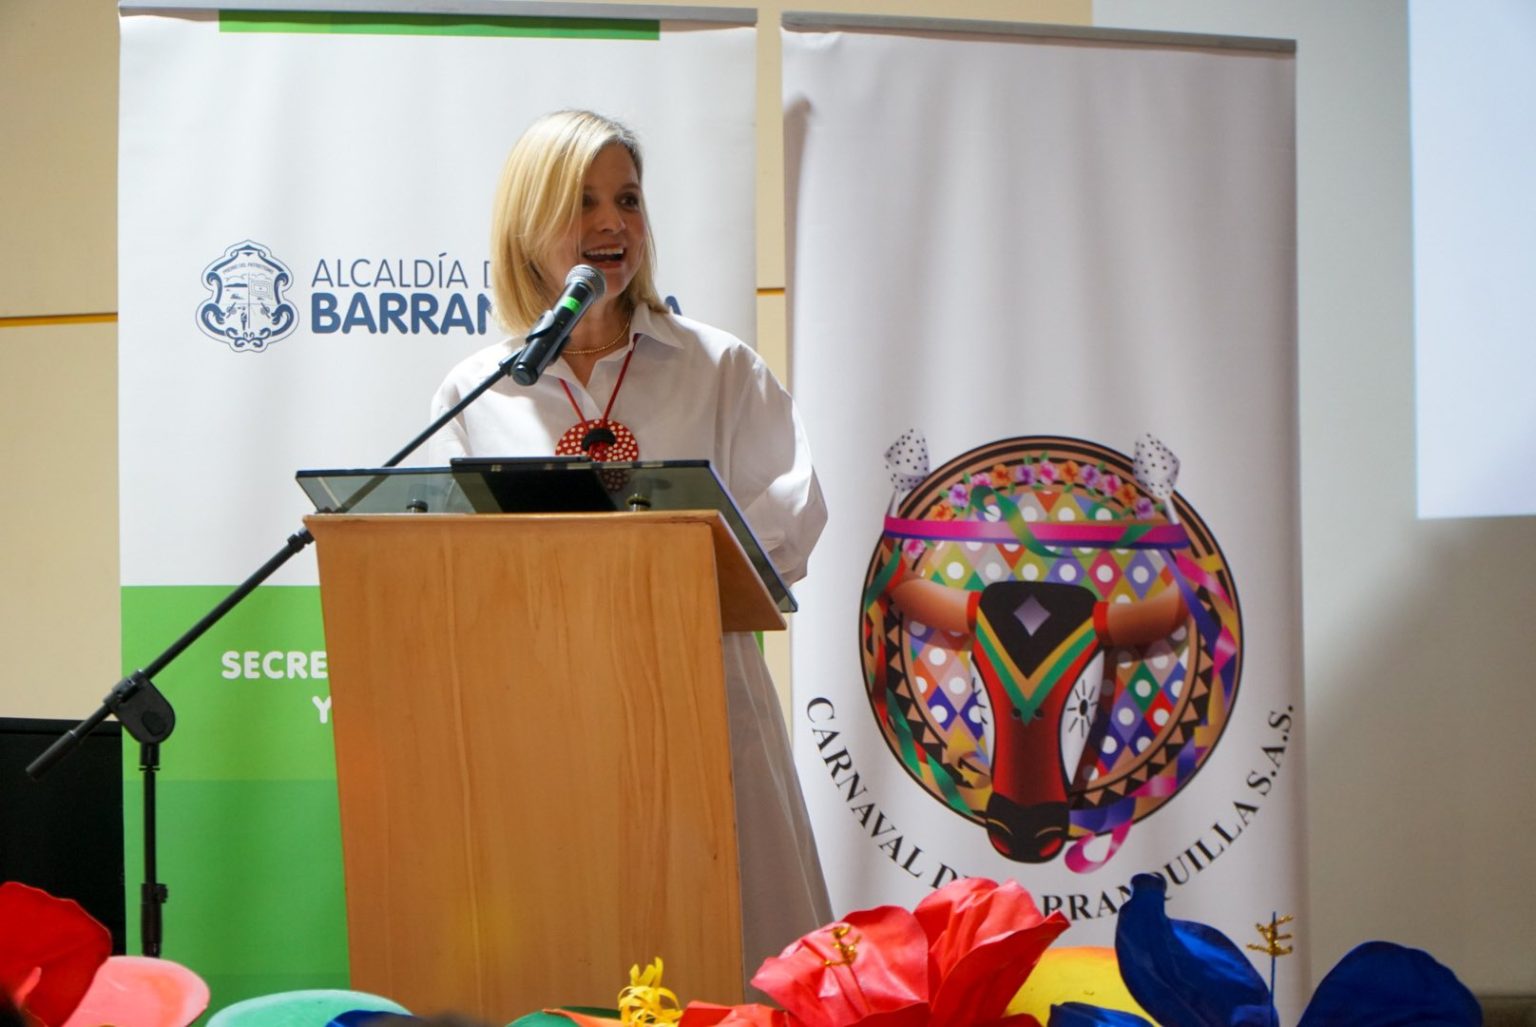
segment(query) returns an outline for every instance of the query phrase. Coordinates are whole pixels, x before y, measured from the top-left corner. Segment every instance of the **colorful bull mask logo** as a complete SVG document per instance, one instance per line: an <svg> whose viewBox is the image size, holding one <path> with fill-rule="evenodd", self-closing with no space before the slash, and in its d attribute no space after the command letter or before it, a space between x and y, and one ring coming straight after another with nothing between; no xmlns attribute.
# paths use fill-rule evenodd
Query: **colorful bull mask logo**
<svg viewBox="0 0 1536 1027"><path fill-rule="evenodd" d="M1003 440L969 451L930 474L924 440L909 431L885 454L896 492L864 584L860 647L871 708L895 757L922 787L956 813L983 826L994 849L1014 862L1045 863L1064 853L1069 869L1085 873L1109 861L1136 822L1154 813L1189 782L1213 751L1236 701L1241 665L1242 623L1234 581L1215 539L1187 502L1173 491L1179 461L1150 435L1138 442L1135 460L1095 443L1063 437L1032 436Z"/></svg>

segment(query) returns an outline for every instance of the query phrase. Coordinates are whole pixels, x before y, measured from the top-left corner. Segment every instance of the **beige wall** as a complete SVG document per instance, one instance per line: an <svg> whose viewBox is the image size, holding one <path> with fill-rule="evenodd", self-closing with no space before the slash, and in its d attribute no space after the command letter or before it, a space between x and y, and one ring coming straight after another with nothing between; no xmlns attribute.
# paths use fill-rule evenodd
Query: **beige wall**
<svg viewBox="0 0 1536 1027"><path fill-rule="evenodd" d="M0 514L0 651L9 654L7 672L0 680L0 715L78 717L92 711L118 674L116 330L111 320L101 323L0 324L0 476L13 493ZM115 5L108 0L56 4L30 0L0 0L0 318L110 313L116 310L116 159L117 39Z"/></svg>
<svg viewBox="0 0 1536 1027"><path fill-rule="evenodd" d="M760 4L759 339L782 371L784 275L776 27L781 9L1080 23L1297 38L1302 513L1306 647L1309 909L1297 911L1308 923L1314 977L1357 941L1381 936L1425 947L1449 963L1479 992L1536 993L1536 888L1529 851L1536 842L1536 776L1526 762L1536 722L1527 620L1536 603L1536 519L1422 522L1414 518L1412 325L1405 14L1403 0L1162 0L1040 0L847 0L841 3ZM11 487L0 530L0 641L9 666L0 684L0 715L83 716L118 676L115 328L109 323L20 325L0 319L0 479ZM0 318L115 311L116 16L111 0L0 1Z"/></svg>

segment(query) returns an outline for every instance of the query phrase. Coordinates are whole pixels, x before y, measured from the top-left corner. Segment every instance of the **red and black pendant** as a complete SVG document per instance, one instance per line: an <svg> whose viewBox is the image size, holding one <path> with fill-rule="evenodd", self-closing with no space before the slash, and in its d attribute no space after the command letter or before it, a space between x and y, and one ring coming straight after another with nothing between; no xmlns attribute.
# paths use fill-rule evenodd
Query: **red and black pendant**
<svg viewBox="0 0 1536 1027"><path fill-rule="evenodd" d="M635 461L639 459L639 447L634 433L623 423L609 419L582 420L567 430L558 441L555 450L556 455L567 456L587 456L596 461L611 462Z"/></svg>

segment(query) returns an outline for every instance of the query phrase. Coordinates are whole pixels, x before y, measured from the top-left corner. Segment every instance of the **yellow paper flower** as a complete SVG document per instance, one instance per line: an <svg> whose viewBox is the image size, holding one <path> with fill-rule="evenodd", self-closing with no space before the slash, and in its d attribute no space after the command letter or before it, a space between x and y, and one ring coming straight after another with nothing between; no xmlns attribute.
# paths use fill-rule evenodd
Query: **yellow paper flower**
<svg viewBox="0 0 1536 1027"><path fill-rule="evenodd" d="M1079 1002L1148 1017L1131 995L1121 979L1114 949L1107 947L1063 947L1047 949L1033 972L1007 1008L1008 1016L1026 1012L1043 1023L1049 1021L1051 1005L1071 1002Z"/></svg>
<svg viewBox="0 0 1536 1027"><path fill-rule="evenodd" d="M661 985L663 962L659 956L642 972L637 964L630 968L630 984L620 991L617 1002L621 1022L628 1027L653 1027L676 1024L681 1017L681 1008L675 993Z"/></svg>

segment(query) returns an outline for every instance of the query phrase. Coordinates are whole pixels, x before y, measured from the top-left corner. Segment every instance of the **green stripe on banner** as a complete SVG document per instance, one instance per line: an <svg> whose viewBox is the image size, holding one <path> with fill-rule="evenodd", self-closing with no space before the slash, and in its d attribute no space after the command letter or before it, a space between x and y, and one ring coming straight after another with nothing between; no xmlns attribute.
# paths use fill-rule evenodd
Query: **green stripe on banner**
<svg viewBox="0 0 1536 1027"><path fill-rule="evenodd" d="M177 712L174 735L163 745L163 778L251 780L267 778L334 779L334 756L328 716L329 685L318 587L312 586L264 586L256 590L158 676L155 681ZM124 661L127 670L142 667L229 593L229 586L159 586L122 588L122 630Z"/></svg>
<svg viewBox="0 0 1536 1027"><path fill-rule="evenodd" d="M170 890L164 913L164 955L191 967L211 984L213 1011L246 997L309 987L345 987L348 980L344 891L326 660L317 587L265 586L256 591L156 677L155 683L176 710L176 729L160 748L157 800L158 877ZM124 662L128 669L141 667L228 593L225 587L123 587L122 606ZM138 883L142 881L142 789L137 745L127 744L124 755L129 937L136 952L139 935Z"/></svg>
<svg viewBox="0 0 1536 1027"><path fill-rule="evenodd" d="M219 11L220 32L314 34L514 37L656 40L660 34L659 20L638 19L452 15L395 13L227 11Z"/></svg>
<svg viewBox="0 0 1536 1027"><path fill-rule="evenodd" d="M164 956L194 969L210 986L210 1012L250 997L309 988L347 988L350 980L335 782L255 781L157 781L157 877L169 890L163 913ZM141 837L142 795L136 778L125 785L124 812L130 831L125 863L129 949L137 953L140 935L138 893L143 874Z"/></svg>

